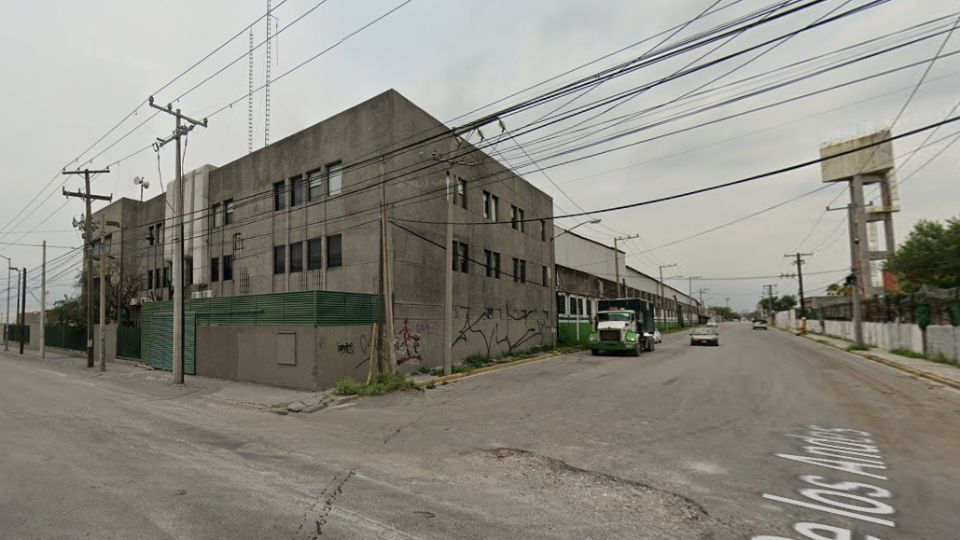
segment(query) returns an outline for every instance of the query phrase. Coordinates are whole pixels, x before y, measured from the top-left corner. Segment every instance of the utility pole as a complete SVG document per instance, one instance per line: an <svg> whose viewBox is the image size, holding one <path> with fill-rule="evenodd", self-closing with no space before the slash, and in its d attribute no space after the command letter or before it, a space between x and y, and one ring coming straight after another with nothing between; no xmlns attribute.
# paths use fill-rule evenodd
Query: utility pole
<svg viewBox="0 0 960 540"><path fill-rule="evenodd" d="M851 182L851 204L835 208L826 207L827 211L847 210L848 216L848 229L850 241L851 261L851 271L853 278L853 288L852 292L853 302L853 311L852 315L854 327L854 335L856 343L860 345L864 344L863 336L862 305L863 286L865 282L864 269L860 268L860 262L861 238L859 232L859 225L865 226L865 224L858 224L855 219L855 214L864 215L863 210L871 204L862 204L862 186L855 186L855 182Z"/></svg>
<svg viewBox="0 0 960 540"><path fill-rule="evenodd" d="M17 277L18 281L17 284L16 299L15 324L18 328L18 331L22 332L21 324L20 320L21 314L20 301L21 295L20 291L21 287L21 275L20 270L16 268L11 268L17 273Z"/></svg>
<svg viewBox="0 0 960 540"><path fill-rule="evenodd" d="M812 253L804 253L799 252L792 254L785 254L784 257L789 258L793 258L796 260L792 263L797 266L797 274L799 285L800 313L801 318L805 316L805 300L803 284L802 267L805 262L804 257L809 257L813 255Z"/></svg>
<svg viewBox="0 0 960 540"><path fill-rule="evenodd" d="M44 240L42 244L41 286L41 299L39 348L41 360L45 360L45 332L46 310L46 241Z"/></svg>
<svg viewBox="0 0 960 540"><path fill-rule="evenodd" d="M701 307L702 306L704 306L703 294L710 291L710 289L708 288L699 288L697 292L698 292L699 299Z"/></svg>
<svg viewBox="0 0 960 540"><path fill-rule="evenodd" d="M771 322L775 319L774 302L773 291L776 286L775 284L766 284L768 285L763 285L764 295L768 297L768 318Z"/></svg>
<svg viewBox="0 0 960 540"><path fill-rule="evenodd" d="M450 185L448 176L447 190L446 249L447 258L445 274L444 319L444 334L443 375L448 375L452 373L453 292L453 265L457 260L457 255L453 251L453 221L454 187Z"/></svg>
<svg viewBox="0 0 960 540"><path fill-rule="evenodd" d="M69 192L63 189L63 195L67 197L76 197L84 199L85 205L84 230L84 258L85 262L84 271L86 275L83 284L85 288L83 295L86 301L87 349L87 367L91 369L94 365L93 340L93 313L92 290L93 271L92 264L92 217L91 200L112 201L112 194L108 196L93 195L90 190L91 174L106 174L111 173L109 169L98 170L80 169L73 171L61 171L66 175L75 174L84 176L85 192Z"/></svg>
<svg viewBox="0 0 960 540"><path fill-rule="evenodd" d="M702 276L691 276L687 278L688 280L688 296L692 302L694 298L693 295L693 291L692 286L693 280L702 278ZM702 307L702 299L698 308L698 318Z"/></svg>
<svg viewBox="0 0 960 540"><path fill-rule="evenodd" d="M395 350L393 345L394 331L392 284L392 275L391 270L389 233L390 225L387 212L384 162L381 158L380 165L381 184L380 185L381 221L382 277L385 325L383 329L384 338L381 345L385 355L388 373L396 373L397 369Z"/></svg>
<svg viewBox="0 0 960 540"><path fill-rule="evenodd" d="M25 330L26 324L25 311L27 280L27 270L25 266L22 270L23 276L21 290L22 288L21 313L20 342L20 355L24 353Z"/></svg>
<svg viewBox="0 0 960 540"><path fill-rule="evenodd" d="M615 277L617 285L617 298L623 297L620 279L618 249L618 242L621 240L628 240L634 238L638 238L640 234L636 234L632 235L629 235L614 237L614 248L615 270Z"/></svg>
<svg viewBox="0 0 960 540"><path fill-rule="evenodd" d="M199 121L182 114L179 108L174 110L171 103L164 107L155 104L154 97L150 95L148 102L151 107L169 114L175 117L175 129L172 135L164 139L158 139L154 144L154 149L158 152L160 148L170 142L175 140L175 171L177 182L174 226L178 236L177 241L177 248L173 263L174 294L173 303L173 384L184 384L184 367L183 304L184 300L183 289L184 285L183 266L184 250L183 203L184 193L182 166L181 138L197 126L207 127L207 118ZM183 119L187 121L190 125L186 127L182 126Z"/></svg>
<svg viewBox="0 0 960 540"><path fill-rule="evenodd" d="M665 289L663 281L663 269L666 268L676 267L678 265L674 262L673 264L659 265L659 280L658 284L660 309L662 318L664 314L665 294ZM656 315L654 318L656 322Z"/></svg>
<svg viewBox="0 0 960 540"><path fill-rule="evenodd" d="M4 331L4 351L8 351L9 318L10 312L10 300L11 282L12 280L10 272L14 269L12 266L12 260L8 257L0 255L0 258L6 259L8 268L7 270L8 274L7 285L6 312Z"/></svg>

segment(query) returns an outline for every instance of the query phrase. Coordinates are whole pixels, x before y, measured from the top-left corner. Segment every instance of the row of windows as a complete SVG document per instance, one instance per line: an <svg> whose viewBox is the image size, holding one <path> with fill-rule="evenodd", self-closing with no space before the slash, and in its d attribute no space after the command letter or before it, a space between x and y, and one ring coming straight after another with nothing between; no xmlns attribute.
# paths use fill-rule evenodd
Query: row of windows
<svg viewBox="0 0 960 540"><path fill-rule="evenodd" d="M216 203L212 205L209 214L210 228L215 229L233 223L234 203L232 199L228 199L220 203Z"/></svg>
<svg viewBox="0 0 960 540"><path fill-rule="evenodd" d="M452 190L452 203L468 210L467 185L467 180L460 177L454 177L454 187L451 191L451 179L448 173L447 182L448 200ZM492 221L498 221L500 216L499 197L485 190L482 193L482 211L483 217ZM521 232L526 232L525 213L523 209L512 204L510 218L512 228ZM546 241L546 220L540 220L540 237L542 241Z"/></svg>
<svg viewBox="0 0 960 540"><path fill-rule="evenodd" d="M169 267L167 265L161 269L159 268L151 270L147 270L147 289L150 290L163 288L167 288L171 286Z"/></svg>
<svg viewBox="0 0 960 540"><path fill-rule="evenodd" d="M304 244L306 244L307 255L306 260L307 270L317 270L322 267L323 259L323 243L322 238L318 237L306 241L289 244L289 259L287 258L288 246L282 245L273 247L273 271L275 275L287 273L288 269L291 273L304 271ZM342 234L326 235L326 267L330 268L342 266Z"/></svg>
<svg viewBox="0 0 960 540"><path fill-rule="evenodd" d="M469 273L469 247L466 243L454 241L452 252L452 270L456 272ZM501 253L484 249L484 267L486 277L501 279ZM519 258L513 258L513 282L526 283L527 279L527 261ZM549 286L549 269L543 265L541 280L542 286Z"/></svg>
<svg viewBox="0 0 960 540"><path fill-rule="evenodd" d="M221 258L215 257L211 258L210 269L210 283L220 281L222 274L222 281L229 281L233 280L233 255L224 255L222 258L222 268L221 265Z"/></svg>
<svg viewBox="0 0 960 540"><path fill-rule="evenodd" d="M163 223L157 223L159 224L148 226L148 234L147 238L149 246L159 245L163 245Z"/></svg>
<svg viewBox="0 0 960 540"><path fill-rule="evenodd" d="M327 165L323 168L300 175L295 176L285 181L278 182L273 185L274 199L274 211L286 209L289 195L289 206L294 207L307 201L319 200L322 195L337 196L342 192L342 184L343 168L341 162L336 162Z"/></svg>
<svg viewBox="0 0 960 540"><path fill-rule="evenodd" d="M595 299L580 297L564 294L557 294L557 311L558 315L569 315L573 316L582 315L588 318L593 315Z"/></svg>

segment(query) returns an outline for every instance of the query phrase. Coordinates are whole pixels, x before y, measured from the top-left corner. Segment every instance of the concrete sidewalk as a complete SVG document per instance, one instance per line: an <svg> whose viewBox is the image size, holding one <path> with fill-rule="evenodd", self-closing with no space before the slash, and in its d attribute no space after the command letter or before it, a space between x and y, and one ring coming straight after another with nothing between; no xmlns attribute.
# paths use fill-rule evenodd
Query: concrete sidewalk
<svg viewBox="0 0 960 540"><path fill-rule="evenodd" d="M287 412L312 412L342 398L333 396L331 390L317 392L296 390L197 376L185 375L183 385L173 385L171 373L153 369L143 364L128 361L108 362L104 373L99 371L99 363L92 368L86 368L86 358L63 351L47 350L45 359L41 360L38 351L26 350L22 356L11 348L9 352L0 351L1 360L35 364L38 369L54 372L60 375L92 380L118 388L131 395L131 399L152 400L186 397L193 399L208 399L240 406L253 407L283 414Z"/></svg>
<svg viewBox="0 0 960 540"><path fill-rule="evenodd" d="M866 351L847 351L859 356L882 363L889 366L956 388L960 390L960 368L954 365L939 363L924 359L902 356L883 349L872 348ZM804 337L818 341L840 349L845 350L853 342L813 333L807 333Z"/></svg>

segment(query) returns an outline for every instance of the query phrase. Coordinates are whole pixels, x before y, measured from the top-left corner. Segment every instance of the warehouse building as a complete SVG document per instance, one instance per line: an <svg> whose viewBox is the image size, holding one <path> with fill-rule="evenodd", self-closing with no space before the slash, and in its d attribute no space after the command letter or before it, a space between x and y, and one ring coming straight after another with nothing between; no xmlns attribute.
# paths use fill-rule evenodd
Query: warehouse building
<svg viewBox="0 0 960 540"><path fill-rule="evenodd" d="M475 354L494 356L552 343L554 332L554 252L551 198L475 147L395 91L391 89L348 110L222 166L205 165L184 175L185 286L196 312L194 337L187 340L197 373L301 387L329 385L331 378L318 372L361 376L374 338L369 322L384 323L384 306L372 315L366 294L381 298L385 290L392 290L393 334L377 336L391 348L402 371L442 364L446 278L452 272L452 350L454 362ZM143 326L167 319L153 304L171 298L171 267L177 248L172 209L177 205L175 188L144 202L122 199L99 211L123 226L113 233L111 249L121 246L117 274L135 275L143 285L130 301L140 312L130 318ZM301 299L314 302L310 316L292 317L293 306L279 313L263 307L251 308L254 330L234 305L234 316L225 318L225 298L279 296L290 307ZM329 294L339 293L336 302L348 320L330 321L322 308ZM358 327L348 332L320 332L322 325ZM350 301L362 304L362 316L350 319ZM259 346L249 351L240 346L255 333ZM169 355L168 350L151 351L144 336L143 355ZM451 256L447 256L447 221L452 221ZM278 377L277 370L296 374Z"/></svg>

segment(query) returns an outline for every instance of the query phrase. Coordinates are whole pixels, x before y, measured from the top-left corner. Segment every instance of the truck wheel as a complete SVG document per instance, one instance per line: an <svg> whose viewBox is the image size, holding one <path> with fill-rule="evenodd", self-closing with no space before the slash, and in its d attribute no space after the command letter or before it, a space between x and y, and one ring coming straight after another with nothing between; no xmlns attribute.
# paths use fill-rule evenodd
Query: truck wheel
<svg viewBox="0 0 960 540"><path fill-rule="evenodd" d="M596 349L591 349L591 353L593 356L597 356L599 355L599 351Z"/></svg>
<svg viewBox="0 0 960 540"><path fill-rule="evenodd" d="M638 339L634 347L631 351L630 355L636 357L640 356L641 347L642 347L640 340Z"/></svg>
<svg viewBox="0 0 960 540"><path fill-rule="evenodd" d="M649 342L648 346L649 345L647 350L652 352L655 348L655 340L652 338L650 338Z"/></svg>

